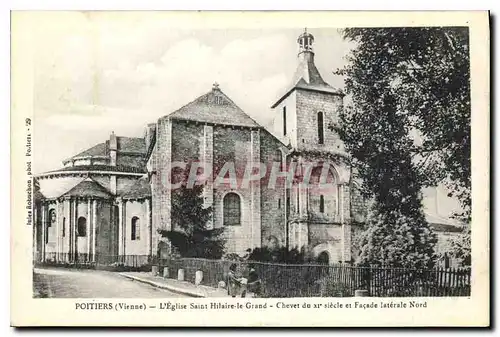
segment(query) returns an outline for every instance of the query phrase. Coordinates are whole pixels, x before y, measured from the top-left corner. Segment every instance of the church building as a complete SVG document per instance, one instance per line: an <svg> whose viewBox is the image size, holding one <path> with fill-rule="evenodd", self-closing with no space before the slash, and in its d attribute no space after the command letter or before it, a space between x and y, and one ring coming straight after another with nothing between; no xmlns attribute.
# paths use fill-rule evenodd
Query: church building
<svg viewBox="0 0 500 337"><path fill-rule="evenodd" d="M147 260L156 255L160 239L157 229L171 229L172 193L170 182L173 170L181 163L192 166L198 162L211 172L213 179L205 179L203 193L205 205L214 207L210 227L225 227L226 253L244 254L245 250L263 246L295 248L310 247L319 261L331 263L349 262L353 259L351 239L358 223L364 220L366 207L346 162L347 155L337 134L328 127L337 123L339 113L343 107L343 92L325 83L314 62L314 36L306 31L298 37L298 65L293 81L276 102L270 102L274 117L272 130L268 130L250 117L215 84L210 91L175 111L146 126L143 138L120 137L112 133L108 139L64 161L61 169L36 176L35 205L34 255L37 260L74 260L103 263L125 262L131 257ZM245 182L247 168L263 167L267 170L258 181ZM228 163L233 163L236 182L232 181Z"/></svg>

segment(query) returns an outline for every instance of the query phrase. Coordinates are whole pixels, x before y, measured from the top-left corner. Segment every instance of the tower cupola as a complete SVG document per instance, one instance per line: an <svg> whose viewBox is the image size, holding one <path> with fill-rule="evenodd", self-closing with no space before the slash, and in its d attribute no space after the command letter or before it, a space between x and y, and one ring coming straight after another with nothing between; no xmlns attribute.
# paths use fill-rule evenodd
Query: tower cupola
<svg viewBox="0 0 500 337"><path fill-rule="evenodd" d="M299 55L302 53L313 53L313 50L312 46L314 42L314 36L311 34L307 32L307 28L305 28L303 33L298 37L297 41L299 45Z"/></svg>

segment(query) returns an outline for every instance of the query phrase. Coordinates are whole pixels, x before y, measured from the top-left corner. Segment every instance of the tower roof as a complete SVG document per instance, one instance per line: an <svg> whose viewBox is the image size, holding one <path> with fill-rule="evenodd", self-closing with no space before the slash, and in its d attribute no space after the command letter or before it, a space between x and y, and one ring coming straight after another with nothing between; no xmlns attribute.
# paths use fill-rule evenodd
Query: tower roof
<svg viewBox="0 0 500 337"><path fill-rule="evenodd" d="M193 101L170 114L164 117L174 119L195 121L202 122L225 125L249 127L262 127L240 108L225 94L222 91L217 83L215 83L211 91L197 98Z"/></svg>
<svg viewBox="0 0 500 337"><path fill-rule="evenodd" d="M334 88L324 81L314 62L314 54L312 46L314 39L313 35L309 33L305 30L298 38L297 41L299 45L299 55L298 53L299 62L291 84L287 88L284 94L282 94L278 100L273 104L271 108L275 108L279 104L296 89L299 89L322 92L339 95L343 95L342 91Z"/></svg>

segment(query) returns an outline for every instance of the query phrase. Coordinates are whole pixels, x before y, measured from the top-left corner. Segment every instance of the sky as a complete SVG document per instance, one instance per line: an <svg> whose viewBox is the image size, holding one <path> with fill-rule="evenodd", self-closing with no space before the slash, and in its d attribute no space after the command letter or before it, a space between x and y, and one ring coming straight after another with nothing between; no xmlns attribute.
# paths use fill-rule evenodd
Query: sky
<svg viewBox="0 0 500 337"><path fill-rule="evenodd" d="M186 29L160 14L145 13L134 15L88 12L61 12L39 17L31 33L36 51L33 56L34 76L34 173L41 173L62 167L63 160L107 139L112 131L119 136L141 137L145 126L172 112L210 90L214 82L239 106L249 115L265 127L270 127L273 116L270 107L291 83L297 64L297 39L305 27L263 28L258 25L244 29L227 29L202 27ZM337 28L307 28L314 36L315 63L324 79L336 88L343 88L343 78L332 73L346 64L345 57L352 45L342 39ZM426 204L435 213L448 214L456 208L456 202L447 201L445 190L427 193Z"/></svg>
<svg viewBox="0 0 500 337"><path fill-rule="evenodd" d="M34 100L35 118L35 172L42 172L61 167L62 160L108 138L112 130L119 136L142 136L146 124L172 112L210 90L214 82L219 83L222 90L249 115L268 128L273 117L270 107L291 82L297 63L297 38L303 31L303 27L280 29L184 29L174 28L160 16L141 16L132 21L75 13L65 13L64 27L59 20L49 19L36 29L37 54L35 60ZM331 72L345 64L343 58L350 45L342 39L337 29L310 29L315 38L316 63L325 80L335 87L342 87L343 79Z"/></svg>

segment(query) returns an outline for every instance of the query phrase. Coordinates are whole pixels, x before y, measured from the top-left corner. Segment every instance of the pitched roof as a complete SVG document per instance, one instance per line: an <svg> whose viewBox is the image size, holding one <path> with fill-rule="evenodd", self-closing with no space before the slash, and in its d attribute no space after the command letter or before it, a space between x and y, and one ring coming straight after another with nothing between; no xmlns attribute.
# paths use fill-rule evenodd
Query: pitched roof
<svg viewBox="0 0 500 337"><path fill-rule="evenodd" d="M120 165L113 166L111 165L76 165L78 166L66 167L52 171L44 173L45 174L64 172L72 171L85 172L106 171L113 172L136 173L145 173L146 169L143 167L124 166Z"/></svg>
<svg viewBox="0 0 500 337"><path fill-rule="evenodd" d="M112 196L110 192L97 182L90 178L86 178L86 179L82 181L61 196L67 196L86 197L90 196L95 197L107 199Z"/></svg>
<svg viewBox="0 0 500 337"><path fill-rule="evenodd" d="M118 152L127 153L142 154L146 154L147 151L146 146L145 139L141 137L117 137L117 148ZM109 156L109 140L106 140L105 142L97 144L92 147L81 152L65 160L64 162L67 162L73 159L81 157L98 156Z"/></svg>
<svg viewBox="0 0 500 337"><path fill-rule="evenodd" d="M298 89L317 91L340 95L343 95L342 91L334 88L324 81L314 63L314 54L311 52L305 52L309 54L302 56L292 81L291 85L288 86L285 92L270 108L274 108L284 100L293 90Z"/></svg>
<svg viewBox="0 0 500 337"><path fill-rule="evenodd" d="M124 199L137 199L151 197L151 190L149 182L146 177L142 177L139 179L134 183L132 185L128 187L122 192L121 197Z"/></svg>
<svg viewBox="0 0 500 337"><path fill-rule="evenodd" d="M146 143L144 138L128 137L117 137L117 148L118 152L134 153L141 154L145 154L146 152ZM109 141L107 141L108 149L109 147Z"/></svg>
<svg viewBox="0 0 500 337"><path fill-rule="evenodd" d="M219 89L217 85L214 85L214 88L209 92L201 96L165 117L175 119L196 121L216 124L229 125L248 127L262 127L250 117L240 108L226 95Z"/></svg>
<svg viewBox="0 0 500 337"><path fill-rule="evenodd" d="M71 159L79 157L96 156L106 156L107 154L107 144L103 142L96 145L90 148L85 150L70 158Z"/></svg>

